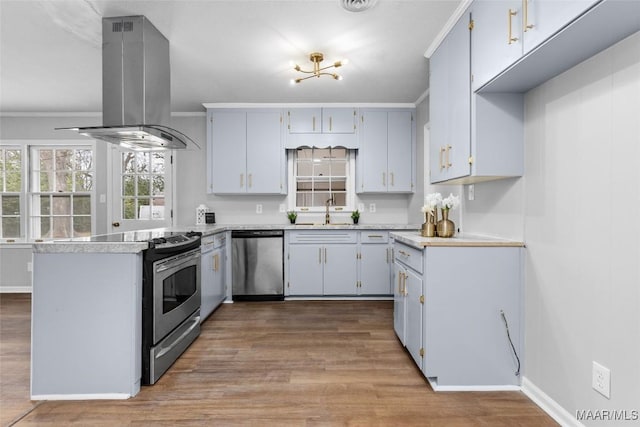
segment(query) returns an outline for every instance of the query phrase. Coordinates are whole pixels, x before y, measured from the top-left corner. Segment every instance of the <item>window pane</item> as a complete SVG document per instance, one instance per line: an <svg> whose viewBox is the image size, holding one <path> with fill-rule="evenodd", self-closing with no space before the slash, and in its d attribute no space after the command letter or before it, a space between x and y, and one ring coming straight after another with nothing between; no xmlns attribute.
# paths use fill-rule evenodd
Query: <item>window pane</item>
<svg viewBox="0 0 640 427"><path fill-rule="evenodd" d="M51 236L53 238L64 238L71 237L71 216L62 216L60 217L52 217L53 222L53 226Z"/></svg>
<svg viewBox="0 0 640 427"><path fill-rule="evenodd" d="M330 193L328 192L316 192L315 194L314 192L313 202L313 206L325 206L326 201L330 198Z"/></svg>
<svg viewBox="0 0 640 427"><path fill-rule="evenodd" d="M70 196L53 196L52 201L53 215L67 215L71 214L71 200Z"/></svg>
<svg viewBox="0 0 640 427"><path fill-rule="evenodd" d="M296 158L302 160L309 160L309 162L312 158L312 149L308 148L301 148L303 149L298 149L296 153Z"/></svg>
<svg viewBox="0 0 640 427"><path fill-rule="evenodd" d="M54 164L55 169L61 171L68 170L72 170L73 150L67 149L56 149L55 152L55 166Z"/></svg>
<svg viewBox="0 0 640 427"><path fill-rule="evenodd" d="M69 172L56 172L56 186L55 190L65 192L72 192L73 190L72 174Z"/></svg>
<svg viewBox="0 0 640 427"><path fill-rule="evenodd" d="M150 199L146 198L139 198L137 202L138 206L138 219L143 219L147 220L151 219L151 212Z"/></svg>
<svg viewBox="0 0 640 427"><path fill-rule="evenodd" d="M297 180L297 190L307 190L309 191L313 189L313 183L311 179L307 179L301 178Z"/></svg>
<svg viewBox="0 0 640 427"><path fill-rule="evenodd" d="M334 176L346 176L346 161L336 160L338 161L333 161L331 167L331 175Z"/></svg>
<svg viewBox="0 0 640 427"><path fill-rule="evenodd" d="M333 193L334 198L335 206L346 206L346 193Z"/></svg>
<svg viewBox="0 0 640 427"><path fill-rule="evenodd" d="M81 172L77 172L75 175L75 191L91 191L93 188L93 176L91 173Z"/></svg>
<svg viewBox="0 0 640 427"><path fill-rule="evenodd" d="M74 216L73 219L73 225L74 237L79 237L90 236L91 232L91 216Z"/></svg>
<svg viewBox="0 0 640 427"><path fill-rule="evenodd" d="M164 174L165 170L165 157L164 153L152 153L152 165L151 172L155 174Z"/></svg>
<svg viewBox="0 0 640 427"><path fill-rule="evenodd" d="M7 238L15 238L20 237L20 217L2 217L2 237Z"/></svg>
<svg viewBox="0 0 640 427"><path fill-rule="evenodd" d="M51 215L50 196L40 196L40 212L34 212L35 215Z"/></svg>
<svg viewBox="0 0 640 427"><path fill-rule="evenodd" d="M135 173L136 169L135 168L135 153L131 152L125 152L127 153L122 153L122 162L123 160L122 169L123 173Z"/></svg>
<svg viewBox="0 0 640 427"><path fill-rule="evenodd" d="M0 170L0 192L6 191L5 190L4 183L5 181L4 176L4 172Z"/></svg>
<svg viewBox="0 0 640 427"><path fill-rule="evenodd" d="M164 176L156 175L155 174L152 178L153 182L153 195L163 195L164 193L165 184L164 180Z"/></svg>
<svg viewBox="0 0 640 427"><path fill-rule="evenodd" d="M164 207L165 202L164 198L153 198L152 200L152 204L153 204L151 213L152 215L152 219L156 220L160 220L165 218L165 205Z"/></svg>
<svg viewBox="0 0 640 427"><path fill-rule="evenodd" d="M346 179L333 179L331 182L331 190L334 191L346 191Z"/></svg>
<svg viewBox="0 0 640 427"><path fill-rule="evenodd" d="M150 154L148 153L143 153L140 152L136 153L136 172L141 173L147 172L147 174L150 170Z"/></svg>
<svg viewBox="0 0 640 427"><path fill-rule="evenodd" d="M73 199L73 215L91 215L91 196L75 196Z"/></svg>
<svg viewBox="0 0 640 427"><path fill-rule="evenodd" d="M21 175L19 171L6 171L6 191L11 192L21 192Z"/></svg>
<svg viewBox="0 0 640 427"><path fill-rule="evenodd" d="M93 155L92 150L80 149L75 150L75 169L84 171L93 170Z"/></svg>
<svg viewBox="0 0 640 427"><path fill-rule="evenodd" d="M306 161L299 162L301 161L297 162L297 172L298 176L312 176L313 172L313 163Z"/></svg>
<svg viewBox="0 0 640 427"><path fill-rule="evenodd" d="M300 192L296 193L296 206L301 207L311 207L312 205L312 197L313 197L312 193L306 192Z"/></svg>
<svg viewBox="0 0 640 427"><path fill-rule="evenodd" d="M40 236L38 237L45 238L50 238L51 236L51 222L50 217L41 217L43 218L39 218L40 226ZM38 236L33 236L36 237Z"/></svg>
<svg viewBox="0 0 640 427"><path fill-rule="evenodd" d="M40 172L40 186L39 191L42 192L52 192L53 190L53 173L47 172Z"/></svg>
<svg viewBox="0 0 640 427"><path fill-rule="evenodd" d="M149 196L150 194L150 181L149 177L145 176L138 176L138 180L137 195L140 196Z"/></svg>
<svg viewBox="0 0 640 427"><path fill-rule="evenodd" d="M40 163L39 164L39 170L43 171L50 170L54 170L53 163L53 150L39 149L41 150L37 150L39 154Z"/></svg>
<svg viewBox="0 0 640 427"><path fill-rule="evenodd" d="M0 198L2 199L1 206L1 212L3 216L14 215L20 215L20 200L19 196L12 196L4 195Z"/></svg>
<svg viewBox="0 0 640 427"><path fill-rule="evenodd" d="M135 177L131 175L125 175L124 177L123 175L122 194L124 196L135 196Z"/></svg>
<svg viewBox="0 0 640 427"><path fill-rule="evenodd" d="M122 203L123 207L123 211L122 214L123 219L136 219L135 214L136 210L135 203L135 199L131 198L125 198Z"/></svg>

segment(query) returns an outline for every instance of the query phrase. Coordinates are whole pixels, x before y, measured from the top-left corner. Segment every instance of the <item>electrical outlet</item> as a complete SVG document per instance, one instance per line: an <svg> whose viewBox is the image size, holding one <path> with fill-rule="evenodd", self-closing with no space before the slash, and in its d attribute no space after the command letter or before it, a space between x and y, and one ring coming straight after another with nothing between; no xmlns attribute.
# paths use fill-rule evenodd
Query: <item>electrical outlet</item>
<svg viewBox="0 0 640 427"><path fill-rule="evenodd" d="M468 199L469 201L473 201L475 198L475 189L473 184L469 184L471 185L468 185Z"/></svg>
<svg viewBox="0 0 640 427"><path fill-rule="evenodd" d="M359 203L358 205L358 209L360 212L364 212L365 208L365 205L363 203Z"/></svg>
<svg viewBox="0 0 640 427"><path fill-rule="evenodd" d="M280 213L284 213L286 212L286 208L285 204L280 204L279 207L279 211Z"/></svg>
<svg viewBox="0 0 640 427"><path fill-rule="evenodd" d="M257 214L261 214L262 212L262 208L263 208L262 204L257 204L256 207L256 212Z"/></svg>
<svg viewBox="0 0 640 427"><path fill-rule="evenodd" d="M592 385L593 389L609 399L610 397L610 370L594 361L593 360L592 375Z"/></svg>
<svg viewBox="0 0 640 427"><path fill-rule="evenodd" d="M33 266L32 262L27 262L27 270L28 272L32 272L33 270Z"/></svg>
<svg viewBox="0 0 640 427"><path fill-rule="evenodd" d="M374 203L370 203L369 206L369 212L371 213L375 213L376 211L376 204Z"/></svg>

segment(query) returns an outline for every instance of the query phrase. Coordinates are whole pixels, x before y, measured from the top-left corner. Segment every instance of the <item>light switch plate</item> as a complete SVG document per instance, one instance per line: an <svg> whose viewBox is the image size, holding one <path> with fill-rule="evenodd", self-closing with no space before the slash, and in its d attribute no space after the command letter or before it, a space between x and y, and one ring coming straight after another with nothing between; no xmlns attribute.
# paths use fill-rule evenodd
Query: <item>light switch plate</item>
<svg viewBox="0 0 640 427"><path fill-rule="evenodd" d="M262 204L257 204L256 207L256 213L258 214L262 214L262 208L263 208Z"/></svg>
<svg viewBox="0 0 640 427"><path fill-rule="evenodd" d="M286 212L286 208L285 204L280 204L279 207L279 211L280 213L284 213Z"/></svg>
<svg viewBox="0 0 640 427"><path fill-rule="evenodd" d="M369 206L369 212L371 213L375 213L376 211L376 204L374 203L370 203Z"/></svg>

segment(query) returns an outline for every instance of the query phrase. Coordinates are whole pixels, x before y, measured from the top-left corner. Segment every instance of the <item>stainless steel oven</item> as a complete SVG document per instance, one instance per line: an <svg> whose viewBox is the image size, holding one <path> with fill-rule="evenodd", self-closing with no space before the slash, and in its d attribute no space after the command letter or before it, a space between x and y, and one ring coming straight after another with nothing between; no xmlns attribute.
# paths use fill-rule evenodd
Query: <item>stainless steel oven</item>
<svg viewBox="0 0 640 427"><path fill-rule="evenodd" d="M170 235L150 241L150 247L144 254L143 297L143 313L142 384L154 384L197 337L200 331L201 275L200 233Z"/></svg>

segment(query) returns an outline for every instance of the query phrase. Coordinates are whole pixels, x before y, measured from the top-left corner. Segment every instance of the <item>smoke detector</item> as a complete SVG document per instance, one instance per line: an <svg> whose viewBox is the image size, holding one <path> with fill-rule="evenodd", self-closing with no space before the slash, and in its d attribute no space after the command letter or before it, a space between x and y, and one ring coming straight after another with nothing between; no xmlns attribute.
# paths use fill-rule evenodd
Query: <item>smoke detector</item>
<svg viewBox="0 0 640 427"><path fill-rule="evenodd" d="M352 12L359 12L367 10L374 6L378 0L340 0L341 6L346 10Z"/></svg>

